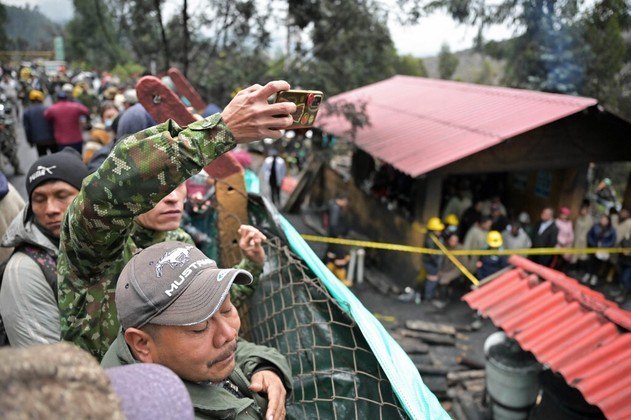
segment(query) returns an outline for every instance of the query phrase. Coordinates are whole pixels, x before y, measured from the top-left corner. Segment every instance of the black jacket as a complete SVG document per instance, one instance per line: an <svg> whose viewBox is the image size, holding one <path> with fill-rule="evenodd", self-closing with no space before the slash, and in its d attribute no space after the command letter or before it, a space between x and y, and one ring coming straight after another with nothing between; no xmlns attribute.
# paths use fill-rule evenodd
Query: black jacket
<svg viewBox="0 0 631 420"><path fill-rule="evenodd" d="M51 125L44 117L44 112L47 107L42 104L34 104L25 109L23 115L23 124L27 140L30 145L44 145L55 144Z"/></svg>

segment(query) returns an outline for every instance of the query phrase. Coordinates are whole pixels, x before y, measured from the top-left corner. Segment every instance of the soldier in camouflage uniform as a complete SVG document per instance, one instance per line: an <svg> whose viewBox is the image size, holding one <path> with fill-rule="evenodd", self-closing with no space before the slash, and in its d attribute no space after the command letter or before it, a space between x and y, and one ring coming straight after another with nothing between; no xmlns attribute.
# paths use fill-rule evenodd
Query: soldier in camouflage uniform
<svg viewBox="0 0 631 420"><path fill-rule="evenodd" d="M5 156L13 167L15 176L24 175L23 169L22 171L17 151L18 145L11 116L0 116L0 153ZM0 161L0 170L4 170L2 163Z"/></svg>
<svg viewBox="0 0 631 420"><path fill-rule="evenodd" d="M295 103L268 104L267 98L279 91L289 89L287 82L275 81L263 86L255 85L240 92L223 111L183 128L170 121L145 130L121 141L99 169L85 180L79 194L68 209L62 226L60 250L58 262L59 288L59 301L62 339L71 341L90 352L100 360L116 337L119 329L114 299L118 276L127 262L139 247L166 240L166 234L153 232L140 243L133 240L138 240L138 225L133 219L152 208L165 196L220 155L234 148L237 144L264 138L280 138L280 129L288 128L293 122L289 115L295 111Z"/></svg>

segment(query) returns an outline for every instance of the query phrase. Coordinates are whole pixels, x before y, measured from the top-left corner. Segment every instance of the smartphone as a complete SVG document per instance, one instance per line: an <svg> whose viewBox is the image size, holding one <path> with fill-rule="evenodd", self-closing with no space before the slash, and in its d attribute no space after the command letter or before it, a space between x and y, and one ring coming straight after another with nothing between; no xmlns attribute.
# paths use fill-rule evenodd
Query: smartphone
<svg viewBox="0 0 631 420"><path fill-rule="evenodd" d="M292 128L307 128L313 125L320 105L323 99L323 94L321 91L309 90L288 90L278 92L276 96L275 103L286 102L294 102L297 108L295 113L292 114L293 121Z"/></svg>

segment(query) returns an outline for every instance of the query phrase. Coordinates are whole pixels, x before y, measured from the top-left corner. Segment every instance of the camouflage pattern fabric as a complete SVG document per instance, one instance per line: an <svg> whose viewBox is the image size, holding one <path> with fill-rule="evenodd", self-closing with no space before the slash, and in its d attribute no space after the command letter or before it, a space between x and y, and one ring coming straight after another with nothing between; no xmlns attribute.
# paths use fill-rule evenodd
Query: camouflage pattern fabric
<svg viewBox="0 0 631 420"><path fill-rule="evenodd" d="M153 208L160 200L218 156L236 147L235 140L218 113L205 119L191 124L184 130L171 120L128 137L120 142L98 170L84 180L81 191L67 210L62 227L58 264L60 317L62 339L73 342L88 351L100 360L117 334L119 328L114 299L117 279L125 264L141 244L133 242L143 236L134 222L135 217ZM151 243L157 238L149 235Z"/></svg>
<svg viewBox="0 0 631 420"><path fill-rule="evenodd" d="M17 140L13 131L13 127L6 127L0 131L0 153L5 156L13 167L15 173L22 173L21 167L17 152ZM0 170L5 170L0 162Z"/></svg>

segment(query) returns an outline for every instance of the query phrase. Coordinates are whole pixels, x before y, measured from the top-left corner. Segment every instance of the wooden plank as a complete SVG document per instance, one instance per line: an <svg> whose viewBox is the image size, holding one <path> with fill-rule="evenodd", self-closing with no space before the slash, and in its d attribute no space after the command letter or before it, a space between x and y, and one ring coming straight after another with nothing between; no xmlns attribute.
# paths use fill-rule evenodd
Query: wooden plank
<svg viewBox="0 0 631 420"><path fill-rule="evenodd" d="M462 382L462 383L467 391L471 393L477 394L481 394L484 390L486 385L486 382L484 378L480 378L482 379L478 379L466 380Z"/></svg>
<svg viewBox="0 0 631 420"><path fill-rule="evenodd" d="M190 101L191 105L196 111L201 113L204 109L206 105L201 97L194 87L190 83L186 78L180 71L180 70L172 66L167 72L174 84L179 93L185 97Z"/></svg>
<svg viewBox="0 0 631 420"><path fill-rule="evenodd" d="M461 355L456 357L456 362L460 365L479 370L480 369L484 369L485 367L484 363L473 359L465 355Z"/></svg>
<svg viewBox="0 0 631 420"><path fill-rule="evenodd" d="M400 329L399 333L407 337L417 338L427 343L432 344L455 345L455 338L451 336L447 335L430 333L415 331L407 329Z"/></svg>
<svg viewBox="0 0 631 420"><path fill-rule="evenodd" d="M396 340L401 346L406 353L411 354L427 354L429 351L429 346L421 341L414 339L402 337L401 339Z"/></svg>
<svg viewBox="0 0 631 420"><path fill-rule="evenodd" d="M441 375L446 377L446 376L449 371L449 369L444 367L440 367L432 365L428 365L417 363L415 365L419 372L419 373L427 375Z"/></svg>
<svg viewBox="0 0 631 420"><path fill-rule="evenodd" d="M450 383L461 382L466 380L481 379L485 378L486 376L485 370L469 370L467 371L450 372L447 374L447 378Z"/></svg>
<svg viewBox="0 0 631 420"><path fill-rule="evenodd" d="M136 87L137 95L139 101L156 122L161 123L169 119L173 119L178 125L185 126L195 121L195 118L181 101L179 97L172 91L159 79L153 76L144 76L137 82Z"/></svg>
<svg viewBox="0 0 631 420"><path fill-rule="evenodd" d="M295 212L299 210L302 201L307 192L309 192L319 173L322 169L323 162L316 157L311 157L305 170L301 174L297 185L285 203L282 210L285 212Z"/></svg>
<svg viewBox="0 0 631 420"><path fill-rule="evenodd" d="M405 324L406 328L412 330L432 333L441 334L456 335L456 328L450 325L430 322L418 320L408 320Z"/></svg>
<svg viewBox="0 0 631 420"><path fill-rule="evenodd" d="M244 178L241 173L236 173L217 181L216 186L216 190L217 200L219 204L217 224L220 244L221 244L220 254L222 267L231 267L239 263L242 258L242 253L238 243L240 236L238 233L239 225L248 223L247 206L247 195Z"/></svg>

